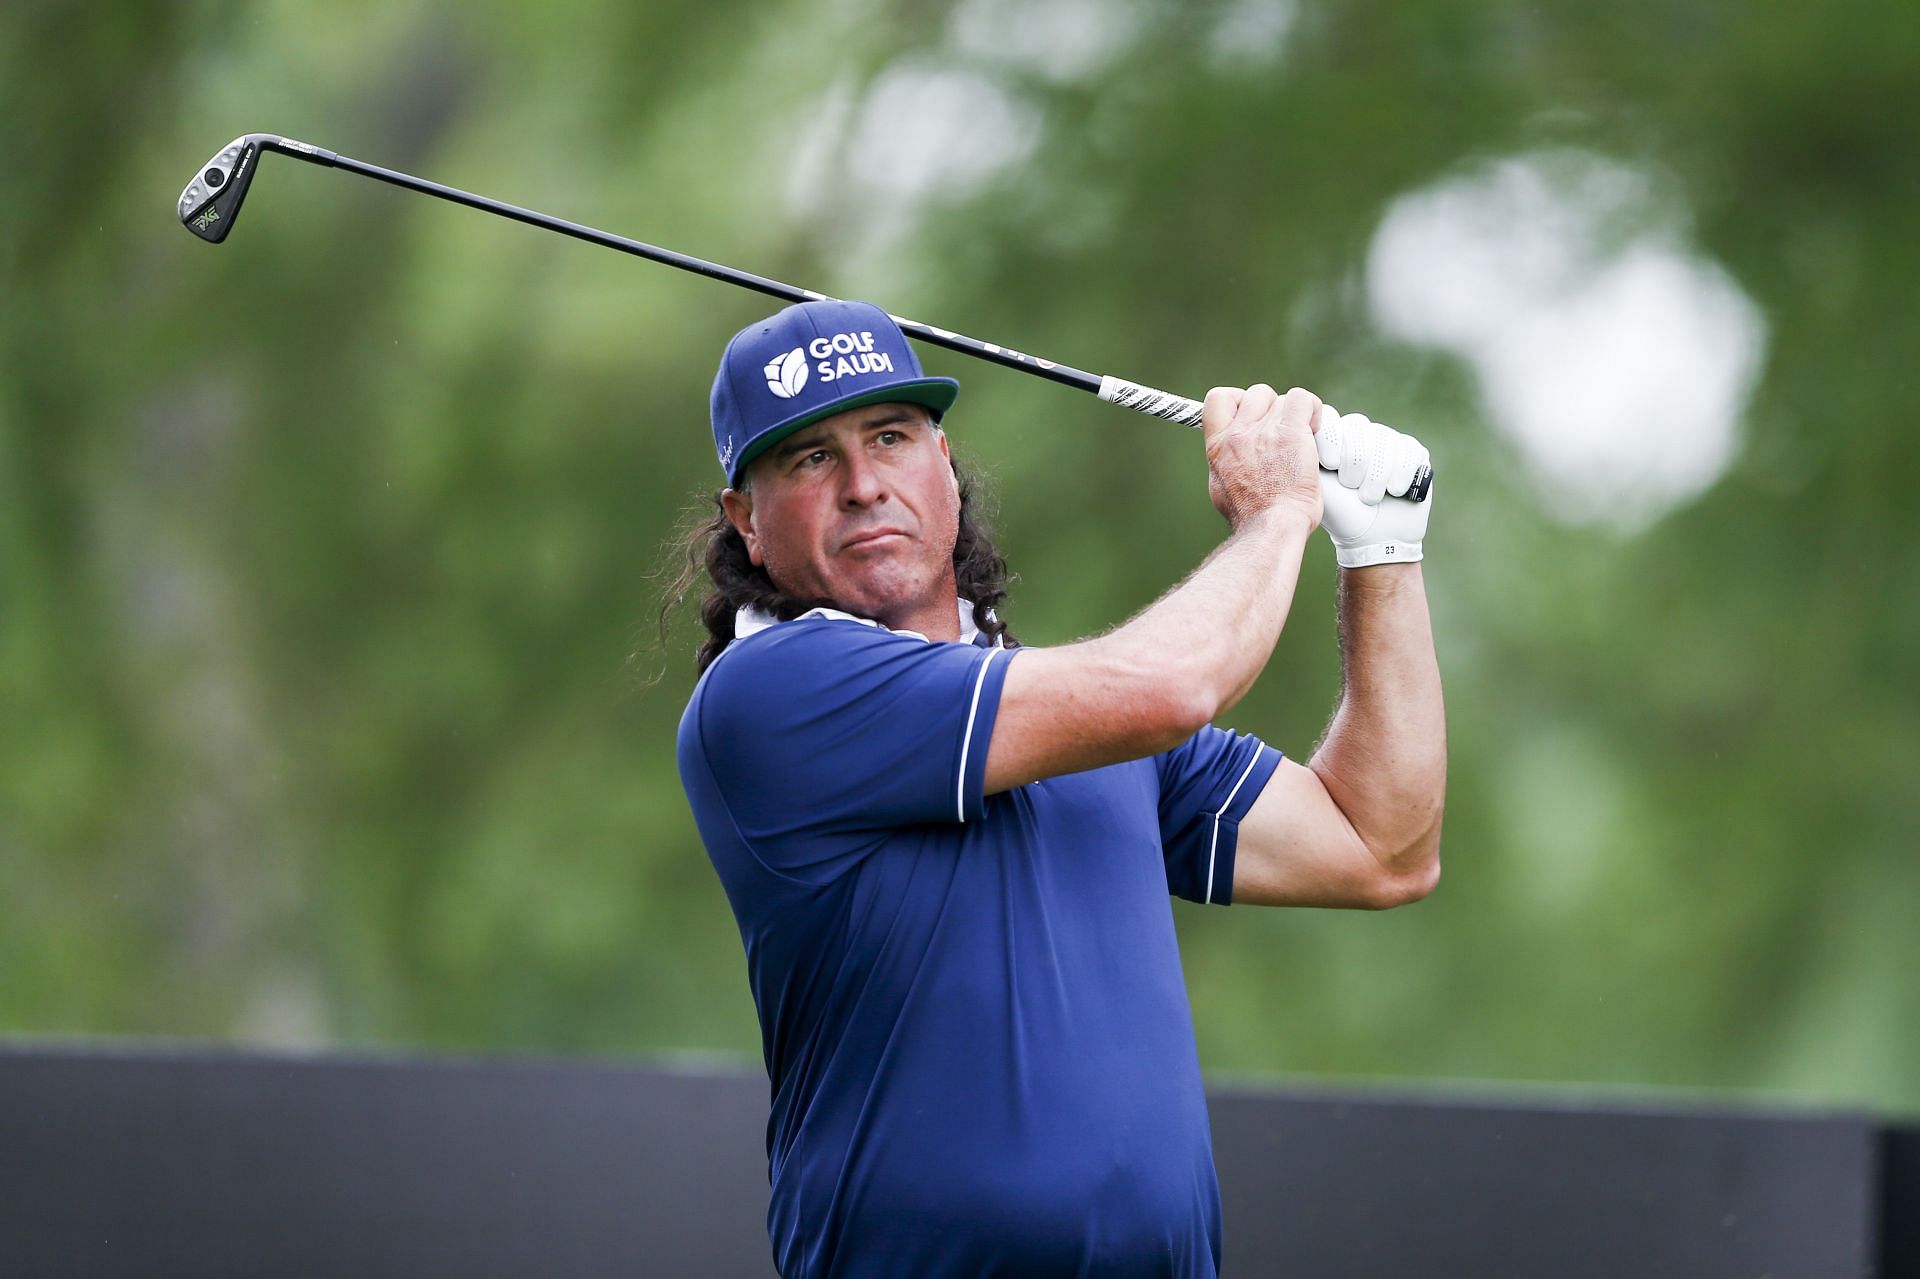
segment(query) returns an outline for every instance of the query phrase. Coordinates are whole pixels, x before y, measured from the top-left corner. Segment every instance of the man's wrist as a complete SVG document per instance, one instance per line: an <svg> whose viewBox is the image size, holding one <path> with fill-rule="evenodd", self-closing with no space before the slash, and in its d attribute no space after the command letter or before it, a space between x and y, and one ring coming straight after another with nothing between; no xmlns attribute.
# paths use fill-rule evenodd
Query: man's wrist
<svg viewBox="0 0 1920 1279"><path fill-rule="evenodd" d="M1295 503L1283 502L1267 508L1242 520L1233 530L1233 537L1248 537L1271 536L1284 539L1296 538L1303 542L1309 538L1318 522L1310 511Z"/></svg>
<svg viewBox="0 0 1920 1279"><path fill-rule="evenodd" d="M1339 589L1343 598L1364 600L1376 605L1390 605L1410 594L1423 596L1425 590L1422 566L1416 562L1397 565L1386 564L1370 566L1364 569L1342 569L1338 575Z"/></svg>

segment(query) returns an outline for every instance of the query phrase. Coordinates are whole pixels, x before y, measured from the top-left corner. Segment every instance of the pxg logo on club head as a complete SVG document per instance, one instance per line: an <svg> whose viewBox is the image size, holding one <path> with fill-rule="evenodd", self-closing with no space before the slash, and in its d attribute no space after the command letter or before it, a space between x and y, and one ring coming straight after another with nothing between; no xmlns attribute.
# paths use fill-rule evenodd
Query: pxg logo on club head
<svg viewBox="0 0 1920 1279"><path fill-rule="evenodd" d="M797 347L765 366L768 389L777 397L785 399L793 398L805 387L809 374L804 349Z"/></svg>

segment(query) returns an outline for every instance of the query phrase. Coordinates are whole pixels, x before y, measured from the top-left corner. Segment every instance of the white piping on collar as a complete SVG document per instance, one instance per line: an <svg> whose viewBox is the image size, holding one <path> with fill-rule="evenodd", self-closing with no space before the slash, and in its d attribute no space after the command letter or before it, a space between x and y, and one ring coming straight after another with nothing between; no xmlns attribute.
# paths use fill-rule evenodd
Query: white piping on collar
<svg viewBox="0 0 1920 1279"><path fill-rule="evenodd" d="M742 639L780 623L768 613L750 606L737 609L735 623L735 639ZM960 632L958 643L973 644L980 633L972 617L973 604L956 596L956 605ZM886 629L876 621L832 608L815 608L792 620L820 617L846 620ZM900 630L892 632L931 642L926 635L913 631ZM998 649L1005 647L1001 636L996 636L991 647ZM987 616L995 616L990 609Z"/></svg>

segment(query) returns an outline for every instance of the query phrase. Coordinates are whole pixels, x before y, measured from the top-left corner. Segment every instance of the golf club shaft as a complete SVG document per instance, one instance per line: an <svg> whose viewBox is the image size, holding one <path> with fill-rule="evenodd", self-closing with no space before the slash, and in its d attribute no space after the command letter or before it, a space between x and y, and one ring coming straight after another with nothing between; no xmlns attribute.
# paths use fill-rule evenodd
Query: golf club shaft
<svg viewBox="0 0 1920 1279"><path fill-rule="evenodd" d="M262 140L263 148L313 163L344 169L376 180L511 219L794 302L824 300L826 295L517 206L282 138L269 137ZM905 332L920 340L1042 376L1096 394L1102 394L1103 377L899 316L892 317ZM1200 403L1116 379L1106 379L1158 400L1166 410L1133 403L1126 404L1191 427L1200 425Z"/></svg>
<svg viewBox="0 0 1920 1279"><path fill-rule="evenodd" d="M259 151L271 151L323 166L344 169L372 179L490 213L793 302L824 300L826 295L607 232L351 158L278 135L255 134L236 141L256 143ZM1090 392L1109 402L1196 429L1201 426L1201 402L1115 377L1095 374L903 317L892 316L904 332L922 341ZM242 191L252 175L244 167L257 161L258 150L250 157L243 148L234 179ZM1432 473L1424 467L1406 496L1415 501L1424 498ZM191 221L197 209L187 207L188 196L183 196L182 221Z"/></svg>

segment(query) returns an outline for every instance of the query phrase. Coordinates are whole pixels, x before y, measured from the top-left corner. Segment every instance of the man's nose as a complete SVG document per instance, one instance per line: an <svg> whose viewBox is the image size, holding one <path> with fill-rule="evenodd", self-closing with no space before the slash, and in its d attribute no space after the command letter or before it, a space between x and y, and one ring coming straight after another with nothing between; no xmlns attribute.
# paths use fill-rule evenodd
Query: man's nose
<svg viewBox="0 0 1920 1279"><path fill-rule="evenodd" d="M848 453L842 479L842 503L849 508L859 508L873 505L887 496L886 488L878 469L864 454L856 450Z"/></svg>

